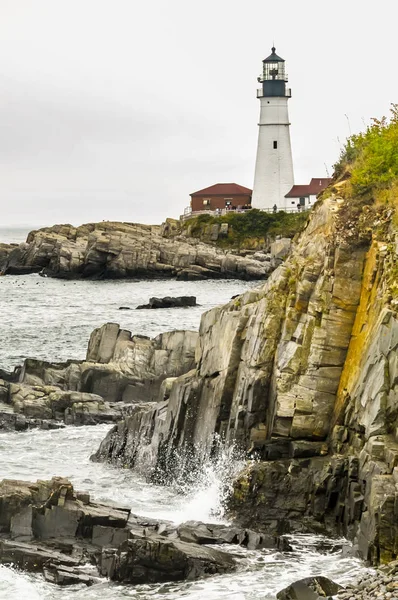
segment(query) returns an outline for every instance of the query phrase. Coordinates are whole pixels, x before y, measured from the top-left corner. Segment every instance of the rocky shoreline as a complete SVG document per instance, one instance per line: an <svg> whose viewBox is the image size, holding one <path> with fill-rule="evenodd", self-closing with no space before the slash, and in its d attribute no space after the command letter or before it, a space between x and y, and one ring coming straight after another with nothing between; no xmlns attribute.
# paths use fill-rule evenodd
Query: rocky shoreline
<svg viewBox="0 0 398 600"><path fill-rule="evenodd" d="M18 373L3 376L0 386L0 427L20 430L36 426L45 428L115 422L92 459L134 469L140 468L147 477L163 483L185 477L217 457L218 448L235 447L249 460L234 481L227 508L238 538L254 544L280 544L286 534L311 532L349 537L358 555L370 565L388 565L352 587L338 592L342 600L398 597L395 561L398 545L398 321L390 274L397 269L397 234L393 221L386 219L382 241L363 231L359 222L342 222L340 215L348 202L336 194L316 204L307 225L283 263L270 274L265 284L203 314L199 331L171 331L153 339L133 335L111 322L92 332L85 361L71 361L59 364L28 359ZM173 530L166 543L158 525L137 523L142 532L104 546L99 563L93 545L93 514L101 511L100 526L110 508L99 507L73 490L69 482L55 480L31 489L32 484L2 483L5 490L21 484L29 511L15 514L19 527L31 536L27 546L14 546L11 518L4 527L3 555L24 565L34 544L40 539L39 555L49 560L32 515L54 515L68 498L68 510L84 519L77 524L75 547L96 562L99 572L116 581L133 583L176 580L235 569L234 557L214 554L205 545L222 534L204 523L192 526L186 540ZM53 559L47 577L53 581L76 581L78 563L65 564ZM331 596L320 580L298 584L282 598L297 599L297 590L307 586L308 597ZM47 232L32 236L32 248L39 248ZM167 572L157 561L165 552L168 558ZM37 503L46 489L44 504ZM203 536L205 549L196 539ZM128 514L121 529L127 528Z"/></svg>
<svg viewBox="0 0 398 600"><path fill-rule="evenodd" d="M143 336L134 336L129 331L120 329L119 325L109 323L92 332L88 346L86 360L61 363L53 363L32 359L26 359L23 367L9 374L3 371L0 381L0 429L15 429L20 431L34 427L45 429L61 427L65 425L90 425L118 422L123 416L131 415L157 399L161 389L163 396L167 395L170 384L168 380L190 370L193 365L198 334L194 331L174 331L162 334L153 339Z"/></svg>
<svg viewBox="0 0 398 600"><path fill-rule="evenodd" d="M398 540L398 523L396 505L398 463L397 378L398 320L387 289L390 270L397 261L395 248L396 232L390 223L382 241L363 238L358 221L341 223L340 214L348 201L334 195L319 203L312 212L307 227L296 242L287 260L272 274L264 285L204 314L201 321L193 369L167 381L167 395L158 395L158 402L146 405L116 425L101 444L94 459L135 468L138 457L146 457L145 471L162 481L174 478L182 468L188 472L215 455L217 439L228 445L234 444L257 462L248 464L236 481L229 505L230 513L244 528L255 521L262 531L275 534L294 532L321 532L328 535L344 535L352 539L361 557L372 564L385 563L395 559ZM182 465L180 456L189 457Z"/></svg>
<svg viewBox="0 0 398 600"><path fill-rule="evenodd" d="M269 244L269 252L250 250L225 250L183 234L170 234L168 227L104 221L75 227L68 225L57 225L31 232L25 244L0 245L0 273L4 275L38 273L44 276L68 279L175 278L182 280L190 280L230 278L248 280L266 279L288 253L291 239L283 239Z"/></svg>
<svg viewBox="0 0 398 600"><path fill-rule="evenodd" d="M102 576L116 582L134 584L192 580L216 574L228 573L237 569L239 561L233 553L222 551L223 545L242 545L249 549L272 548L288 551L290 547L286 540L227 525L208 524L191 521L175 526L170 523L133 515L128 508L92 502L88 493L76 491L69 480L55 477L50 481L39 481L35 483L7 480L0 481L0 563L43 574L46 580L59 585L96 584Z"/></svg>
<svg viewBox="0 0 398 600"><path fill-rule="evenodd" d="M196 521L188 521L177 525L167 522L135 515L127 507L94 502L88 493L76 491L68 479L55 477L49 481L30 482L7 480L0 481L0 564L13 566L29 572L41 573L46 581L61 586L81 584L89 586L99 583L104 577L112 581L131 585L186 581L233 572L241 567L242 555L233 551L233 545L242 546L250 550L273 549L288 555L292 548L287 537L259 533L250 529L244 529L234 525L208 524ZM356 582L342 586L322 576L309 577L292 583L277 594L277 600L295 600L306 597L319 598L335 596L339 600L370 600L374 598L389 600L396 598L398 589L398 560L367 574Z"/></svg>
<svg viewBox="0 0 398 600"><path fill-rule="evenodd" d="M337 600L371 600L378 597L381 600L394 600L398 598L398 562L394 561L386 565L381 567L372 573L366 575L353 584L338 591Z"/></svg>

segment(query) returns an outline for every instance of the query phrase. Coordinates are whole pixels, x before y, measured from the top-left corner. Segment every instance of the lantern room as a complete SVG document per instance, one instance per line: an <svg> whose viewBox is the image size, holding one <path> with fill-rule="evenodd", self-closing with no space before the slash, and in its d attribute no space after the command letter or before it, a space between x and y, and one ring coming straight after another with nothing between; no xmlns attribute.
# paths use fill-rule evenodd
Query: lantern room
<svg viewBox="0 0 398 600"><path fill-rule="evenodd" d="M276 96L281 97L290 96L290 91L286 90L286 83L288 79L285 68L285 60L276 54L276 48L273 46L270 57L269 56L263 60L263 74L257 79L262 85L262 89L258 95L260 97Z"/></svg>
<svg viewBox="0 0 398 600"><path fill-rule="evenodd" d="M272 49L272 54L267 58L263 60L263 80L278 80L287 81L287 77L285 73L285 61L275 53L277 52L274 46Z"/></svg>

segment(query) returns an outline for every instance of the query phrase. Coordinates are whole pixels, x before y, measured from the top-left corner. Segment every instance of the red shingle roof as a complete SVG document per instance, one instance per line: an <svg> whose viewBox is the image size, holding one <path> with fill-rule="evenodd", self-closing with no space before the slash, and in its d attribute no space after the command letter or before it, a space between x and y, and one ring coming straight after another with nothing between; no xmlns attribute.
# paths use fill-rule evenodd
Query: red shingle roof
<svg viewBox="0 0 398 600"><path fill-rule="evenodd" d="M190 194L190 196L224 196L228 195L232 196L247 195L252 195L252 190L243 186L239 185L235 183L219 183L212 186L208 187Z"/></svg>
<svg viewBox="0 0 398 600"><path fill-rule="evenodd" d="M308 185L294 185L289 192L284 196L287 198L291 198L306 197L310 195L310 186Z"/></svg>
<svg viewBox="0 0 398 600"><path fill-rule="evenodd" d="M333 180L330 178L312 178L309 185L311 195L312 194L317 194L324 190L331 182Z"/></svg>
<svg viewBox="0 0 398 600"><path fill-rule="evenodd" d="M294 185L289 192L284 196L287 198L292 198L307 197L311 195L317 195L327 187L330 183L332 181L331 178L312 178L309 185Z"/></svg>

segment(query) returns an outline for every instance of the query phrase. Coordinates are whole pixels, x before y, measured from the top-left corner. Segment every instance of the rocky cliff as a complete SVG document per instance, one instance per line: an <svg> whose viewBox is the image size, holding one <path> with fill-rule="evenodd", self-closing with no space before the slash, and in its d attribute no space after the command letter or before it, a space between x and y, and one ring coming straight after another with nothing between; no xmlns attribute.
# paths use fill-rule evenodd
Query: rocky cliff
<svg viewBox="0 0 398 600"><path fill-rule="evenodd" d="M318 202L286 262L275 271L263 286L205 314L202 318L193 370L163 384L158 404L147 406L115 427L103 442L95 458L134 466L138 458L157 475L174 476L173 469L182 467L176 456L194 457L198 463L215 453L215 440L238 445L258 461L250 463L236 482L229 510L245 525L255 522L268 531L316 530L339 531L355 538L362 556L374 562L391 560L398 552L398 512L396 500L398 476L398 446L396 436L398 421L397 367L398 327L396 312L397 234L392 211L382 205L360 213L345 192L343 181L325 198Z"/></svg>
<svg viewBox="0 0 398 600"><path fill-rule="evenodd" d="M74 227L70 225L57 225L31 232L26 242L15 247L4 245L0 248L0 271L4 274L21 274L35 272L40 272L44 275L62 278L119 278L132 277L159 278L176 277L180 279L231 278L250 279L265 279L275 266L275 258L262 252L247 251L242 254L221 249L192 237L182 234L180 230L174 231L168 221L164 227L104 221L104 222Z"/></svg>

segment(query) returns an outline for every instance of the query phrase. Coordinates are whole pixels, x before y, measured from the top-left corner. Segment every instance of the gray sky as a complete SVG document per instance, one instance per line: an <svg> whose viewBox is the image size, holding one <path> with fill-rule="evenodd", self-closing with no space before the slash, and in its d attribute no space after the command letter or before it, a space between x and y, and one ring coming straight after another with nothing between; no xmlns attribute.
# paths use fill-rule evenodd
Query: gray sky
<svg viewBox="0 0 398 600"><path fill-rule="evenodd" d="M398 79L396 70L398 5L396 0L337 0L327 3L321 0L197 0L0 0L0 225L14 224L43 225L59 222L81 223L106 219L156 223L168 216L178 217L189 203L189 193L217 182L233 181L252 188L257 138L259 102L256 98L257 77L274 41L279 55L286 59L292 98L289 102L296 183L307 183L312 176L323 177L338 157L340 146L349 133L361 130L371 117L388 113L390 102L398 102Z"/></svg>

